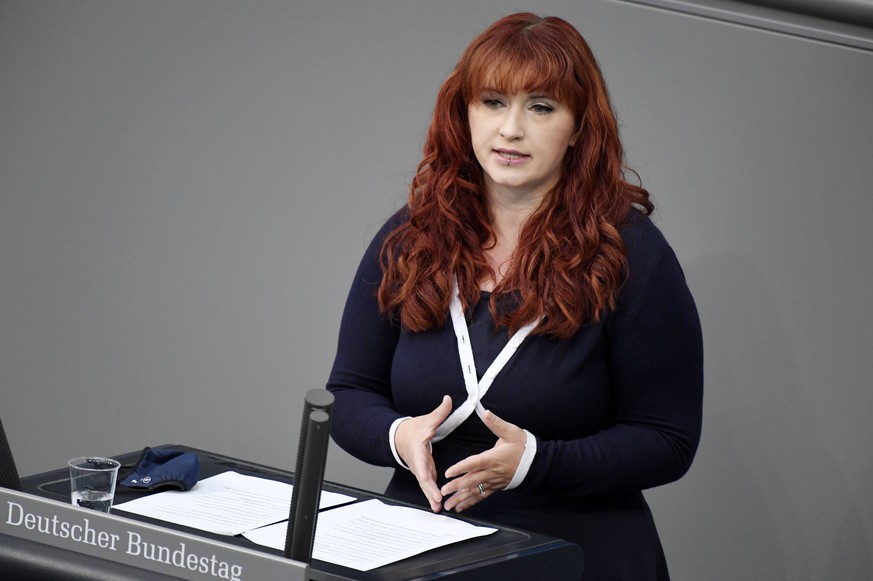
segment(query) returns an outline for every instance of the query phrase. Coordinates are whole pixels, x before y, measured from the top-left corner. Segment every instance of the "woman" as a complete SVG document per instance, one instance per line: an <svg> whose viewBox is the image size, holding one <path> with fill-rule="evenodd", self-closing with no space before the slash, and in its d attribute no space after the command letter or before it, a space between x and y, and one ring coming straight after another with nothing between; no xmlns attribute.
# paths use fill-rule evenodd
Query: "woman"
<svg viewBox="0 0 873 581"><path fill-rule="evenodd" d="M328 387L336 396L332 435L340 446L368 463L396 467L386 495L439 510L465 511L471 516L578 542L586 554L585 579L668 579L667 567L652 517L640 490L679 479L689 467L699 442L702 396L702 344L697 312L674 254L648 216L653 208L647 191L625 180L622 146L602 75L585 39L566 21L523 13L500 19L472 42L439 93L419 168L411 185L408 204L383 227L366 252L352 285L341 325L338 350Z"/></svg>

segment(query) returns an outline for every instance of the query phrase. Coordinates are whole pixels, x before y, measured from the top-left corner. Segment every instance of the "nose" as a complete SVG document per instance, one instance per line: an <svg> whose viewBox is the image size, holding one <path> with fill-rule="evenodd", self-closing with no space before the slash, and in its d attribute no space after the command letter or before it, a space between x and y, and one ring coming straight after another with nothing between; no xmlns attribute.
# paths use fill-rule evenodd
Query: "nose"
<svg viewBox="0 0 873 581"><path fill-rule="evenodd" d="M504 117L500 125L499 130L500 136L509 141L513 141L523 138L524 134L523 127L523 113L521 109L515 106L511 106L506 109Z"/></svg>

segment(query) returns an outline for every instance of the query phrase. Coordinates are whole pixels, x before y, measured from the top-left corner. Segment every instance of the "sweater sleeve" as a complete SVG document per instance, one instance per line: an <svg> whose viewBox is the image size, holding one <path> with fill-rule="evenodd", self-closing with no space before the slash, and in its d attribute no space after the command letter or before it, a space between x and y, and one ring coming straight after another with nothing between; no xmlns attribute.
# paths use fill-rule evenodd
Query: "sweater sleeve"
<svg viewBox="0 0 873 581"><path fill-rule="evenodd" d="M696 307L673 251L664 243L658 249L643 249L649 256L641 270L628 282L617 312L606 326L609 374L616 412L614 421L597 433L587 437L563 441L537 441L538 451L522 489L534 488L552 493L582 495L645 489L677 480L688 471L697 448L701 432L703 387L703 358L702 335Z"/></svg>
<svg viewBox="0 0 873 581"><path fill-rule="evenodd" d="M399 327L380 311L376 294L382 278L379 257L381 245L385 237L397 223L399 213L381 229L369 246L354 277L342 317L335 360L326 388L335 395L335 400L331 425L331 434L336 443L347 452L368 463L383 466L397 466L388 439L391 424L401 416L395 408L391 394L391 369L394 352L399 336Z"/></svg>

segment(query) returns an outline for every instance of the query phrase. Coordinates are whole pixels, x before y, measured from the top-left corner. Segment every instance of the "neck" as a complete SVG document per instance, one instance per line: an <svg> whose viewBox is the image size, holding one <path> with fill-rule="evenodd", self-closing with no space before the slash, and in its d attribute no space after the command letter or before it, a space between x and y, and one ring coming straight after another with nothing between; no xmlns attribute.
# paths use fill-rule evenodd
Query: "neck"
<svg viewBox="0 0 873 581"><path fill-rule="evenodd" d="M498 192L491 189L488 193L488 204L492 227L495 234L495 245L485 251L491 264L494 274L493 278L485 279L480 281L480 289L490 291L503 279L509 268L518 243L519 234L526 220L539 207L542 197L534 198L530 196L516 196L509 192Z"/></svg>
<svg viewBox="0 0 873 581"><path fill-rule="evenodd" d="M521 228L528 217L536 211L542 201L543 196L521 196L509 191L491 188L488 193L487 199L493 227L498 239L498 244L510 242L514 249Z"/></svg>

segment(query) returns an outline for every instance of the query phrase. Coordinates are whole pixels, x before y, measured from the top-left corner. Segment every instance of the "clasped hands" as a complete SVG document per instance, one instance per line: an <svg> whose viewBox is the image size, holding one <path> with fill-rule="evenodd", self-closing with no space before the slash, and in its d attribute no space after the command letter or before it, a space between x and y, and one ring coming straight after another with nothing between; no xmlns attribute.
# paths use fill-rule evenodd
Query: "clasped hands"
<svg viewBox="0 0 873 581"><path fill-rule="evenodd" d="M488 410L484 415L483 422L499 438L494 447L479 454L470 456L447 469L444 476L450 480L440 489L436 482L437 474L430 448L430 443L438 427L452 413L452 399L446 395L439 406L430 413L405 420L398 425L394 437L395 449L414 475L432 510L438 513L443 506L448 510L462 511L482 501L497 491L504 489L512 480L525 449L526 435L522 428L501 419Z"/></svg>

